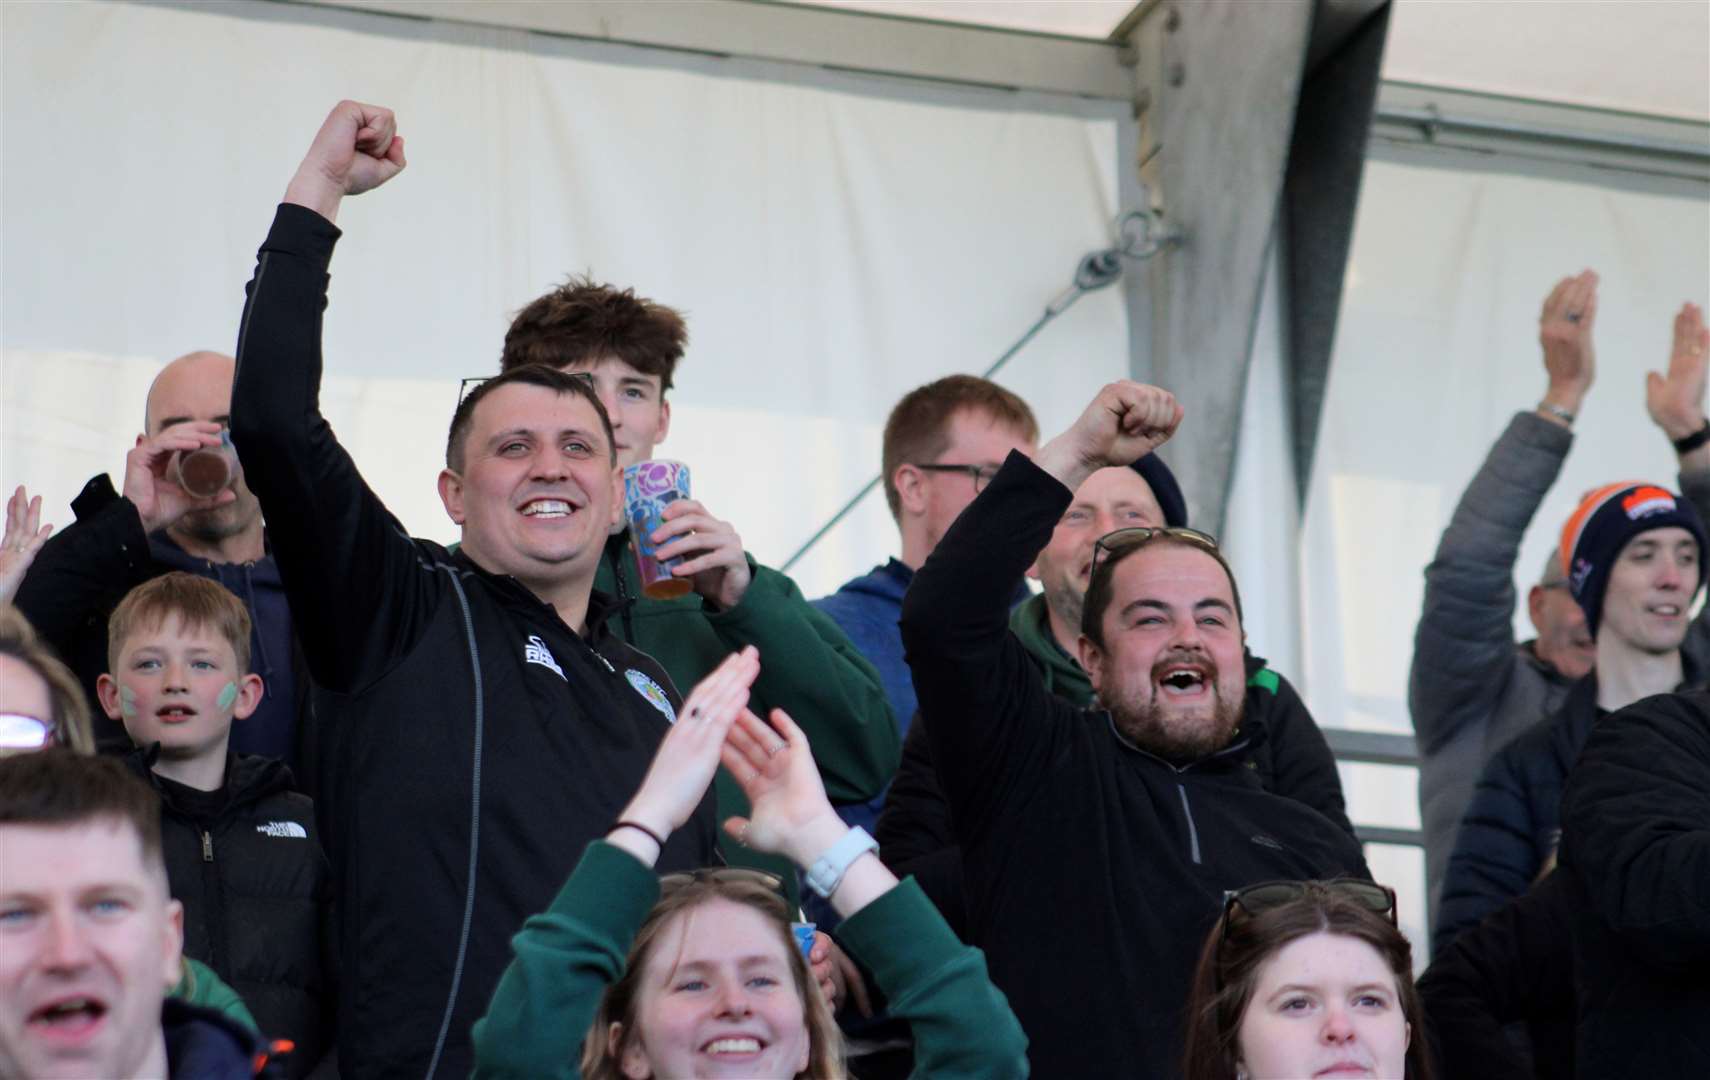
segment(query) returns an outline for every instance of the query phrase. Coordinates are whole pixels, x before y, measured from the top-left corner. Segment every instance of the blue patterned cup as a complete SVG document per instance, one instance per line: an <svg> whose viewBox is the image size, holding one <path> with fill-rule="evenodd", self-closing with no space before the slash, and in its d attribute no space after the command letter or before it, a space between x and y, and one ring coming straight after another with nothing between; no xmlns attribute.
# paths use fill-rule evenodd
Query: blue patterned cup
<svg viewBox="0 0 1710 1080"><path fill-rule="evenodd" d="M664 508L673 502L690 497L690 471L686 464L667 460L648 460L629 466L624 470L625 490L625 510L635 550L643 595L653 599L672 599L686 595L693 588L688 578L673 577L671 569L682 562L681 557L663 561L657 558L658 546L651 541L651 534L662 525Z"/></svg>

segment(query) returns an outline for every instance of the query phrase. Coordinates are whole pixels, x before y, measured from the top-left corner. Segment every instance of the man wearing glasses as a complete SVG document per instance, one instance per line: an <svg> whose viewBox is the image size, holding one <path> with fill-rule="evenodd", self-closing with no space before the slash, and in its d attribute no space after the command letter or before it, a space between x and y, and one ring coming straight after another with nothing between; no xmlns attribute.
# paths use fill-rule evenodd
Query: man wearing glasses
<svg viewBox="0 0 1710 1080"><path fill-rule="evenodd" d="M1214 540L1187 529L1132 528L1104 537L1094 555L1076 650L1102 711L1090 715L1048 691L1039 670L1009 626L1007 586L1034 561L1081 485L1098 469L1132 463L1167 440L1182 418L1174 398L1158 388L1120 381L1104 388L1070 429L1044 445L1033 462L1015 454L947 532L910 587L901 626L928 736L962 849L970 932L1029 1035L1031 1068L1039 1076L1169 1075L1178 1068L1183 1004L1198 945L1221 913L1224 890L1267 880L1368 876L1358 843L1342 827L1301 802L1266 792L1247 760L1264 727L1243 723L1246 680L1239 594Z"/></svg>
<svg viewBox="0 0 1710 1080"><path fill-rule="evenodd" d="M510 956L509 941L526 917L546 908L588 841L607 832L643 776L679 705L664 669L613 631L616 604L593 587L605 539L621 514L621 472L610 419L587 382L536 364L487 380L464 397L452 419L438 494L462 536L457 552L408 536L365 483L318 410L322 318L340 201L386 182L405 166L391 112L346 100L331 111L289 187L259 256L242 321L231 411L233 439L273 528L272 541L315 685L313 704L326 749L327 776L317 805L340 888L342 980L339 1051L341 1073L354 1076L465 1077L473 1066L470 1037ZM669 872L713 862L713 802L704 798L690 823L667 840L658 866Z"/></svg>
<svg viewBox="0 0 1710 1080"><path fill-rule="evenodd" d="M901 737L906 737L918 704L904 655L898 622L907 585L954 520L992 478L1012 449L1030 456L1036 449L1039 428L1031 410L1019 396L989 380L959 373L939 379L908 392L889 413L882 437L882 473L887 504L899 533L901 555L844 584L836 593L813 602L815 607L835 621L879 672ZM849 823L875 829L882 796L865 803L838 807ZM1018 579L1011 600L1020 603L1028 594Z"/></svg>

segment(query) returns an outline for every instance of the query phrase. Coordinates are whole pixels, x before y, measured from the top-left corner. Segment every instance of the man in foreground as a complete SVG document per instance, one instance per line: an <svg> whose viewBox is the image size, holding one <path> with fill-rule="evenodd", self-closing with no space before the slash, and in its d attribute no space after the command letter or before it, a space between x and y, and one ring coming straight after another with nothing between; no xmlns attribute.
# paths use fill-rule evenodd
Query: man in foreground
<svg viewBox="0 0 1710 1080"><path fill-rule="evenodd" d="M252 1031L214 1012L166 996L181 975L182 907L169 896L155 796L116 759L84 757L63 747L0 759L0 1076L22 1080L79 1080L91 1077L182 1077L186 1080L231 1080L256 1076L267 1066L268 1054Z"/></svg>

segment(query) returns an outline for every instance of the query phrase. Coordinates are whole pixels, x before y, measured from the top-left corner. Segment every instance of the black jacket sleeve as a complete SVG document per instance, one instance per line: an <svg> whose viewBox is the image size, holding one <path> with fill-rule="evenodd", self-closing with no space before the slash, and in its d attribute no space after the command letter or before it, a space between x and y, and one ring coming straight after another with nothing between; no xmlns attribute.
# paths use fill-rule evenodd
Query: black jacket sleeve
<svg viewBox="0 0 1710 1080"><path fill-rule="evenodd" d="M1570 778L1563 801L1562 861L1579 875L1594 910L1636 958L1663 971L1702 970L1710 961L1710 691L1649 697L1597 722Z"/></svg>
<svg viewBox="0 0 1710 1080"><path fill-rule="evenodd" d="M957 844L948 806L935 774L924 718L916 714L904 739L901 765L889 788L876 828L882 859L900 878L913 875L958 936L966 940L966 920L960 848Z"/></svg>
<svg viewBox="0 0 1710 1080"><path fill-rule="evenodd" d="M899 626L929 737L937 776L952 812L957 838L966 846L994 826L1001 808L1015 806L1046 776L1060 743L1073 735L1060 720L1073 709L1047 692L1037 667L1007 626L1013 586L1046 543L1073 494L1020 453L1013 451L996 477L961 514L912 581L904 602Z"/></svg>
<svg viewBox="0 0 1710 1080"><path fill-rule="evenodd" d="M1441 950L1418 984L1441 1076L1501 1080L1529 1075L1571 1075L1575 1002L1570 909L1561 874L1551 874L1534 889L1503 906ZM1505 1026L1524 1021L1534 1034L1534 1067L1530 1071L1509 1039Z"/></svg>
<svg viewBox="0 0 1710 1080"><path fill-rule="evenodd" d="M1271 776L1267 787L1275 794L1291 798L1316 810L1351 836L1355 832L1347 813L1343 790L1334 757L1322 732L1296 690L1286 678L1266 669L1277 685L1274 693L1262 686L1252 687L1249 692L1270 698L1264 714L1271 759Z"/></svg>
<svg viewBox="0 0 1710 1080"><path fill-rule="evenodd" d="M322 372L321 333L330 258L340 230L303 206L282 204L259 254L240 328L231 417L232 438L250 486L260 500L298 634L312 677L328 690L353 693L380 676L411 647L441 594L434 575L424 572L422 552L365 483L318 409Z"/></svg>

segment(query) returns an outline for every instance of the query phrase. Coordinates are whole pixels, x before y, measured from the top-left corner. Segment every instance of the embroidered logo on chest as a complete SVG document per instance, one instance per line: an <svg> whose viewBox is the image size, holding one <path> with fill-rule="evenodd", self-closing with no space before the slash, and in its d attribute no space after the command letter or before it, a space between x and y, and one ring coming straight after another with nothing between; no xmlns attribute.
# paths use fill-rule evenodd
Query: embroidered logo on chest
<svg viewBox="0 0 1710 1080"><path fill-rule="evenodd" d="M553 656L542 638L537 635L530 635L525 646L525 662L536 664L546 667L558 674L561 679L568 681L562 669Z"/></svg>
<svg viewBox="0 0 1710 1080"><path fill-rule="evenodd" d="M257 824L256 832L273 837L306 839L308 835L303 825L290 821L275 821Z"/></svg>
<svg viewBox="0 0 1710 1080"><path fill-rule="evenodd" d="M631 668L625 671L625 677L636 691L665 717L668 723L674 724L676 719L675 711L667 695L659 684L646 674L636 669Z"/></svg>

